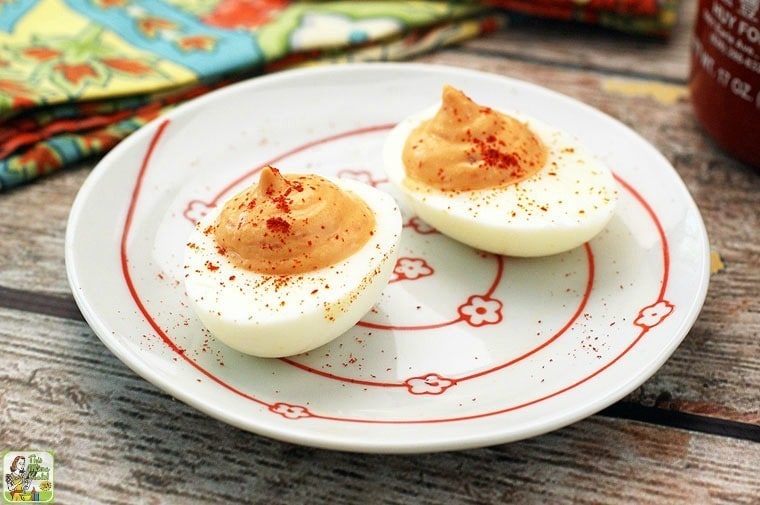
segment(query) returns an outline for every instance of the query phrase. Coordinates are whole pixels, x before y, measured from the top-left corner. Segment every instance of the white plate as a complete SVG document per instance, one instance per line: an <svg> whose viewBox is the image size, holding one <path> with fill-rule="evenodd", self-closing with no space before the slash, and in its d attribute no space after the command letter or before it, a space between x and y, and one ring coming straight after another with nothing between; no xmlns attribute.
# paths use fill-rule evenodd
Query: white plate
<svg viewBox="0 0 760 505"><path fill-rule="evenodd" d="M67 270L74 296L88 323L111 351L138 374L183 401L232 425L277 439L319 447L366 452L412 452L461 449L513 441L557 429L599 411L635 389L661 366L688 333L702 306L708 285L709 253L706 231L696 206L676 172L656 150L624 125L592 108L541 87L498 76L446 67L409 64L358 64L282 72L227 87L182 106L133 134L104 158L84 184L72 208L66 239ZM620 185L620 206L610 225L589 244L555 257L526 260L483 255L431 231L407 212L398 269L375 309L351 331L316 351L289 359L258 359L239 354L210 337L188 308L180 272L184 246L194 217L256 178L256 171L269 162L285 171L306 171L358 178L390 192L381 163L381 146L390 125L436 101L445 82L460 88L477 101L497 108L516 109L571 132L600 155L613 170Z"/></svg>

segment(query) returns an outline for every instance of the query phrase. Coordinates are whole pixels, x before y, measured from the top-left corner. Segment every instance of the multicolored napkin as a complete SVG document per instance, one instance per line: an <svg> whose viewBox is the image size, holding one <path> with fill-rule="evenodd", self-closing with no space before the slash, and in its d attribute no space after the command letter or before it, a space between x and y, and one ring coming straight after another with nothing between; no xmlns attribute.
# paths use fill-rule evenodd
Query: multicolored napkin
<svg viewBox="0 0 760 505"><path fill-rule="evenodd" d="M16 186L87 157L105 152L133 131L171 107L210 90L236 80L305 63L384 60L399 60L496 29L501 16L475 2L423 0L381 1L200 0L11 0L0 3L0 189Z"/></svg>
<svg viewBox="0 0 760 505"><path fill-rule="evenodd" d="M42 175L105 152L147 122L180 103L234 81L294 66L327 62L400 60L486 33L500 26L507 12L583 20L645 33L666 33L675 17L675 0L381 0L375 1L249 0L0 0L0 191L28 182Z"/></svg>

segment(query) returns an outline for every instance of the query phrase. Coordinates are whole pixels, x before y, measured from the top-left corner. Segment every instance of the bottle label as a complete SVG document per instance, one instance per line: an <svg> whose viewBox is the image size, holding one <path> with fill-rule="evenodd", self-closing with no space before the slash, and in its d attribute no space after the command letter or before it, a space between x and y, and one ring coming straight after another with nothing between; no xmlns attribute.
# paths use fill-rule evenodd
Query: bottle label
<svg viewBox="0 0 760 505"><path fill-rule="evenodd" d="M699 12L699 20L706 29L702 37L694 37L692 43L695 62L722 87L741 100L752 103L755 107L760 109L760 36L760 23L758 23L758 11L760 7L760 0L712 0Z"/></svg>

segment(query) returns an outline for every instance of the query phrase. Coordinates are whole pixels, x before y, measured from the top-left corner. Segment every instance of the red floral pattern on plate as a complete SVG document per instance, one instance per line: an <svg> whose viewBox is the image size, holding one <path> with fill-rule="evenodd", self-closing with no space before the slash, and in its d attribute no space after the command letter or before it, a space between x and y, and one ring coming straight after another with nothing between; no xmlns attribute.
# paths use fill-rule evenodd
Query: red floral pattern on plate
<svg viewBox="0 0 760 505"><path fill-rule="evenodd" d="M502 302L493 298L481 296L471 296L466 303L458 308L458 311L464 321L473 326L477 327L501 322L502 318Z"/></svg>
<svg viewBox="0 0 760 505"><path fill-rule="evenodd" d="M418 258L402 257L398 259L391 278L389 282L394 282L402 280L414 280L432 275L434 274L434 270L427 262L424 258Z"/></svg>
<svg viewBox="0 0 760 505"><path fill-rule="evenodd" d="M424 235L429 234L437 233L437 230L417 216L412 216L408 222L408 226L412 228L416 233Z"/></svg>
<svg viewBox="0 0 760 505"><path fill-rule="evenodd" d="M208 212L213 206L213 205L207 203L196 199L189 201L183 213L183 217L184 217L192 223L194 224L200 221Z"/></svg>
<svg viewBox="0 0 760 505"><path fill-rule="evenodd" d="M418 377L413 377L406 380L405 383L410 393L416 395L438 395L443 393L450 387L456 384L456 381L452 379L443 377L436 373L431 373L424 376Z"/></svg>
<svg viewBox="0 0 760 505"><path fill-rule="evenodd" d="M280 415L288 419L298 419L306 417L311 417L312 415L307 408L299 405L294 405L282 402L278 402L271 405L268 409L272 412Z"/></svg>
<svg viewBox="0 0 760 505"><path fill-rule="evenodd" d="M459 420L486 417L522 408L554 397L580 385L601 373L634 347L652 327L657 325L675 310L673 305L662 298L667 282L669 260L666 237L656 217L647 203L624 181L617 178L622 187L629 192L649 214L660 236L663 250L663 276L659 301L642 309L633 324L643 329L622 352L585 377L559 390L551 392L525 403L469 414L455 419ZM403 387L411 394L417 396L440 395L454 385L488 375L518 362L549 345L572 325L585 304L585 299L573 316L557 334L537 347L509 361L488 369L483 369L458 378L432 371L426 374L409 378L400 383L375 382L321 372L296 361L282 359L287 363L307 372L351 384L390 387ZM230 385L186 355L184 351L176 345L169 334L158 328L151 313L147 312L132 282L128 267L130 263L124 257L125 278L135 301L169 348L216 383L249 400L266 405L270 411L289 419L313 417L335 421L387 422L376 419L359 419L329 415L315 414L302 405L279 402L271 403L243 392ZM459 321L463 321L471 326L478 327L496 323L502 320L503 303L491 295L491 290L486 294L470 296L465 304L459 306ZM148 166L151 153L155 147L162 132L168 122L160 125L145 157L139 179L143 177ZM374 127L347 134L333 136L321 142L326 142L343 137L382 130L388 127ZM589 260L590 274L587 286L593 285L593 255L587 243L585 247ZM249 173L230 184L212 200L214 204L220 199L221 195L248 177ZM126 254L125 244L129 229L128 225L124 230L122 240L122 253ZM426 418L423 422L432 423L453 420L445 418ZM295 149L280 157L280 159L299 150ZM389 422L421 422L413 420L394 421ZM135 192L132 198L135 203L139 194ZM316 142L305 147L320 144Z"/></svg>
<svg viewBox="0 0 760 505"><path fill-rule="evenodd" d="M673 312L674 306L666 300L661 300L654 304L641 309L638 316L634 322L634 324L648 330L658 325Z"/></svg>

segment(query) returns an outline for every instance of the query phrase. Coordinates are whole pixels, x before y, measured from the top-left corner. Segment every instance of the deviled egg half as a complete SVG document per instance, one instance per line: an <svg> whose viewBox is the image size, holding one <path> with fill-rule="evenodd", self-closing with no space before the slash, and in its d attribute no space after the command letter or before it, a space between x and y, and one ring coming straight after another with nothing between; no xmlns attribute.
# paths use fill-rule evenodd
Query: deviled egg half
<svg viewBox="0 0 760 505"><path fill-rule="evenodd" d="M601 231L613 216L617 200L617 187L611 171L590 151L569 134L527 115L501 112L475 102L458 89L447 85L443 89L441 102L400 122L388 135L383 150L383 162L389 180L405 194L413 212L443 234L476 248L497 254L527 257L551 255L572 249L588 241Z"/></svg>
<svg viewBox="0 0 760 505"><path fill-rule="evenodd" d="M401 215L395 200L387 194L357 181L328 178L313 174L282 174L274 167L264 167L257 183L234 196L225 204L215 207L197 223L188 240L185 257L185 286L191 305L201 321L214 336L229 346L244 353L262 357L281 357L305 352L331 341L355 325L377 301L394 268L401 234Z"/></svg>

